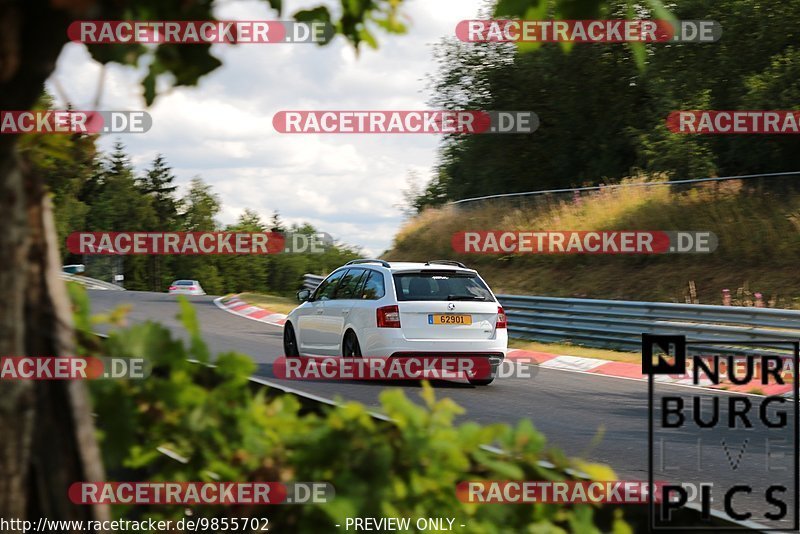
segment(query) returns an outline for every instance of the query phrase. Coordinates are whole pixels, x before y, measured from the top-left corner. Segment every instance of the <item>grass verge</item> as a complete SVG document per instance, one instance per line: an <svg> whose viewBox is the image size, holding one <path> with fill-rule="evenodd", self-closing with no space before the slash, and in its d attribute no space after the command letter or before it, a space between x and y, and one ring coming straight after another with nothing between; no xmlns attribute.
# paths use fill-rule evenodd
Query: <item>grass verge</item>
<svg viewBox="0 0 800 534"><path fill-rule="evenodd" d="M249 304L270 310L278 313L287 314L293 310L299 303L294 299L280 296L249 292L239 294L240 299Z"/></svg>

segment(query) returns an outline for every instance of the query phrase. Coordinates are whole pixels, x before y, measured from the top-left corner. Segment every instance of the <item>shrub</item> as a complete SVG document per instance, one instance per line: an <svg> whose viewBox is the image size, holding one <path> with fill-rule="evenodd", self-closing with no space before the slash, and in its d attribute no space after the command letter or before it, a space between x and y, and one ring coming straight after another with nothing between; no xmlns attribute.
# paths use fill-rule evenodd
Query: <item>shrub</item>
<svg viewBox="0 0 800 534"><path fill-rule="evenodd" d="M330 481L336 488L336 498L328 504L228 508L224 507L143 506L114 508L117 516L179 519L185 514L220 517L269 517L270 524L296 531L332 531L348 517L453 517L467 526L464 532L599 532L597 511L605 513L602 531L630 532L619 512L588 505L478 505L459 502L454 488L462 480L558 480L567 478L566 468L577 468L601 481L616 478L608 467L571 461L546 444L545 438L526 419L513 427L505 425L454 424L454 418L464 410L448 399L436 399L432 387L425 382L421 390L422 404L412 403L400 389L389 389L380 395L381 408L391 421L376 418L360 403L344 402L337 407L305 407L297 397L283 393L268 398L266 388L251 390L247 383L256 366L249 357L231 352L218 355L211 366L209 350L202 340L194 310L186 299L181 299L179 317L188 334L188 342L177 338L164 326L149 322L114 330L100 342L90 332L95 321L88 314L88 300L84 290L71 286L77 324L85 355L145 358L152 362L154 372L148 379L95 381L91 387L106 469L112 479L198 481ZM485 450L486 443L506 451L501 454ZM172 458L158 451L170 450ZM119 320L120 314L103 319Z"/></svg>

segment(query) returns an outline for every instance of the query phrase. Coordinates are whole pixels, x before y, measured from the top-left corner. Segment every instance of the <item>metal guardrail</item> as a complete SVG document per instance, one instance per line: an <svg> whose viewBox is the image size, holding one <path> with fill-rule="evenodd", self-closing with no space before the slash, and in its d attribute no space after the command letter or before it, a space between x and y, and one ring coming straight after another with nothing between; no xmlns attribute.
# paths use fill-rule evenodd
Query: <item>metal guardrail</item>
<svg viewBox="0 0 800 534"><path fill-rule="evenodd" d="M80 276L62 272L60 275L62 279L69 281L73 281L83 285L88 289L111 290L123 290L125 289L115 284L92 278L83 276Z"/></svg>
<svg viewBox="0 0 800 534"><path fill-rule="evenodd" d="M303 277L303 288L308 289L313 291L324 279L326 277L317 275L309 274L305 274Z"/></svg>
<svg viewBox="0 0 800 534"><path fill-rule="evenodd" d="M658 181L644 182L638 182L571 188L556 189L488 195L451 201L447 205L460 205L472 202L487 200L491 200L526 197L552 194L607 190L612 190L621 188L671 186L735 180L744 180L758 178L776 178L800 175L800 171L783 172L717 177L657 182Z"/></svg>
<svg viewBox="0 0 800 534"><path fill-rule="evenodd" d="M564 298L510 295L497 295L498 299L506 311L509 325L509 334L518 338L565 342L598 347L637 351L641 348L641 333L684 335L690 340L720 343L713 350L721 353L790 354L790 348L773 346L759 342L800 341L800 311L764 308L627 301Z"/></svg>
<svg viewBox="0 0 800 534"><path fill-rule="evenodd" d="M685 335L689 340L719 343L713 350L720 353L790 354L790 348L758 343L763 342L800 341L800 311L766 308L567 298L512 295L496 295L507 314L509 334L513 337L548 342L557 342L638 352L641 347L641 333ZM305 274L303 286L313 290L325 277L309 274Z"/></svg>

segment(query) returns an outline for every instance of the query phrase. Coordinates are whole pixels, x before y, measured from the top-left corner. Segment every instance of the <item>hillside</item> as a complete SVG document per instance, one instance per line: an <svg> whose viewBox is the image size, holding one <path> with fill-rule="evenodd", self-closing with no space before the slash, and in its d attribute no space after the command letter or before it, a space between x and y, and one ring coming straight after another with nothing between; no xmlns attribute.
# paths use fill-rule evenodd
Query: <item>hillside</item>
<svg viewBox="0 0 800 534"><path fill-rule="evenodd" d="M571 297L621 299L722 304L722 289L729 289L734 305L750 304L756 291L762 293L766 306L800 308L800 279L797 266L800 255L800 193L786 182L781 190L735 180L707 183L679 190L674 186L626 187L585 193L477 203L428 209L406 223L395 238L393 247L383 256L388 259L423 260L437 258L457 259L480 271L496 292ZM459 254L453 251L451 239L455 232L483 230L539 231L600 230L689 230L714 232L719 240L718 249L708 254L615 255Z"/></svg>

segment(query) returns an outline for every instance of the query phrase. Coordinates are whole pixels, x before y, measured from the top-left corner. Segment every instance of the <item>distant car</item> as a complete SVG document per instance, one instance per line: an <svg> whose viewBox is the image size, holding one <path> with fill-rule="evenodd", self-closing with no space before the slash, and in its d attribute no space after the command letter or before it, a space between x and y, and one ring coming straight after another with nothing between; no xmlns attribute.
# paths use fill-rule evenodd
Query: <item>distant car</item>
<svg viewBox="0 0 800 534"><path fill-rule="evenodd" d="M81 274L85 272L85 264L72 264L70 265L63 265L61 270L65 273L72 274Z"/></svg>
<svg viewBox="0 0 800 534"><path fill-rule="evenodd" d="M172 294L199 295L206 295L198 280L175 280L169 287L169 293Z"/></svg>
<svg viewBox="0 0 800 534"><path fill-rule="evenodd" d="M335 270L312 292L306 289L299 291L297 297L304 302L287 316L284 331L284 351L287 357L305 356L388 357L446 354L475 358L487 358L494 369L503 361L507 352L507 324L505 312L487 285L476 271L454 261L440 260L423 263L391 262L380 260L354 260ZM476 378L469 381L477 385L487 385L493 378Z"/></svg>

